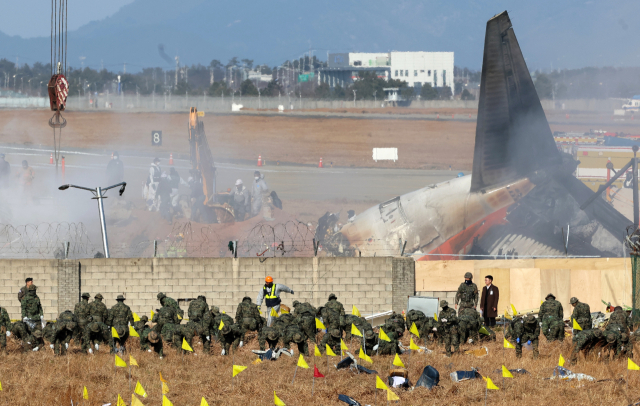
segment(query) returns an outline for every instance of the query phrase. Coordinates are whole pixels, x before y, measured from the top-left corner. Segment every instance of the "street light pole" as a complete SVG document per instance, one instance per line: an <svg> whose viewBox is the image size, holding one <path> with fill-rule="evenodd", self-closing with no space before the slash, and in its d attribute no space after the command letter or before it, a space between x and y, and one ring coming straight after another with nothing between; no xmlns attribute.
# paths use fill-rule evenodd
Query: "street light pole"
<svg viewBox="0 0 640 406"><path fill-rule="evenodd" d="M122 182L103 189L100 187L93 189L75 185L68 184L60 186L58 190L66 190L70 187L89 191L95 196L92 199L98 200L99 213L103 243L104 253L106 258L110 258L108 240L104 210L103 200L107 191L113 188L120 186L119 195L122 196L126 187L126 182Z"/></svg>

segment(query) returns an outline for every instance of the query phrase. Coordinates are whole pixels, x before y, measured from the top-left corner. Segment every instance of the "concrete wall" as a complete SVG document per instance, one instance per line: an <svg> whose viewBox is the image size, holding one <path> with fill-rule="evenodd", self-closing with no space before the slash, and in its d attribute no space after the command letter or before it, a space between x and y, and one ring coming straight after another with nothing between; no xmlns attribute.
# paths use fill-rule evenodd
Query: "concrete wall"
<svg viewBox="0 0 640 406"><path fill-rule="evenodd" d="M629 258L603 258L569 259L556 258L552 259L486 260L478 261L417 261L415 268L417 295L443 298L452 301L459 285L463 282L465 272L474 273L474 281L480 289L484 286L484 278L488 273L494 277L494 285L500 289L499 313L503 314L512 302L517 310L537 309L548 293L553 293L563 306L566 316L570 315L572 309L568 300L574 296L590 305L592 311L604 311L605 306L601 301L609 302L613 305L632 305L631 264Z"/></svg>
<svg viewBox="0 0 640 406"><path fill-rule="evenodd" d="M62 310L71 309L78 300L80 292L102 293L108 307L114 306L116 295L124 294L131 309L141 315L159 307L156 294L162 292L179 301L186 312L189 301L204 293L209 304L218 306L232 315L244 296L257 297L267 275L272 276L276 283L285 284L295 291L295 295L282 294L283 303L290 306L294 300L308 301L317 307L326 303L329 293L335 293L348 311L355 304L364 315L391 310L401 311L406 308L406 298L414 292L414 261L409 258L376 257L372 258L270 258L262 264L258 258L216 258L90 259L77 261L41 260L0 260L0 306L6 307L12 319L20 318L20 307L16 296L26 277L33 277L44 308L46 319L54 319Z"/></svg>

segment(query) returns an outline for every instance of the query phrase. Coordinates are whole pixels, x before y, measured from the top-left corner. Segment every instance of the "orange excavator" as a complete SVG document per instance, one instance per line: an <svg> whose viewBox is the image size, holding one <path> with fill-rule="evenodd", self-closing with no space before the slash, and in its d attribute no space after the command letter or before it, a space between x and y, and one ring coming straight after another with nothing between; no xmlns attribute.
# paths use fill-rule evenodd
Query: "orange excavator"
<svg viewBox="0 0 640 406"><path fill-rule="evenodd" d="M190 148L191 175L193 179L194 184L191 188L198 188L198 184L201 183L203 195L191 199L191 205L188 209L196 215L191 218L197 222L213 223L225 223L234 222L234 213L229 201L230 197L228 193L216 194L216 170L213 158L204 130L204 125L200 118L202 112L199 114L196 107L191 107L189 116L188 129ZM188 208L182 204L183 211Z"/></svg>

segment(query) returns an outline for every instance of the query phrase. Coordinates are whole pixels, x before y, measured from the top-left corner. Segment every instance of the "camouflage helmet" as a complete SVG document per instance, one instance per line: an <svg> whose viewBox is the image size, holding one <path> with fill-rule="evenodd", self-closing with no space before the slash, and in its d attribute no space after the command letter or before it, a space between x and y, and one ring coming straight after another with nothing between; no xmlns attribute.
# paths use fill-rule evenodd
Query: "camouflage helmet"
<svg viewBox="0 0 640 406"><path fill-rule="evenodd" d="M162 292L161 292L157 294L157 299L160 300L161 300L167 296Z"/></svg>
<svg viewBox="0 0 640 406"><path fill-rule="evenodd" d="M443 308L447 307L449 305L447 301L443 299L443 300L440 301L440 307Z"/></svg>
<svg viewBox="0 0 640 406"><path fill-rule="evenodd" d="M147 323L149 321L148 316L144 315L141 318L140 316L140 321L145 322L143 323Z"/></svg>
<svg viewBox="0 0 640 406"><path fill-rule="evenodd" d="M331 329L330 331L330 335L335 338L341 338L341 333L339 329Z"/></svg>
<svg viewBox="0 0 640 406"><path fill-rule="evenodd" d="M76 323L72 321L68 322L67 321L66 326L67 330L72 331L76 328Z"/></svg>
<svg viewBox="0 0 640 406"><path fill-rule="evenodd" d="M578 303L579 301L577 297L572 297L570 300L570 304L573 304L571 305Z"/></svg>
<svg viewBox="0 0 640 406"><path fill-rule="evenodd" d="M246 302L251 303L252 299L250 298L252 297L247 296L243 297L242 302Z"/></svg>
<svg viewBox="0 0 640 406"><path fill-rule="evenodd" d="M84 298L88 298L86 299L90 298L90 294L87 292L83 293L82 293L81 297Z"/></svg>
<svg viewBox="0 0 640 406"><path fill-rule="evenodd" d="M464 278L467 279L472 279L473 277L473 276L471 272L467 272L464 274Z"/></svg>
<svg viewBox="0 0 640 406"><path fill-rule="evenodd" d="M41 338L43 337L43 333L42 330L38 329L35 329L32 334L36 338Z"/></svg>
<svg viewBox="0 0 640 406"><path fill-rule="evenodd" d="M200 295L196 298L199 300L203 300L206 304L206 296L203 295Z"/></svg>
<svg viewBox="0 0 640 406"><path fill-rule="evenodd" d="M102 300L103 298L102 294L99 293L95 295L94 298L97 299Z"/></svg>
<svg viewBox="0 0 640 406"><path fill-rule="evenodd" d="M596 329L592 331L594 335L597 339L601 339L603 338L603 334L602 330Z"/></svg>
<svg viewBox="0 0 640 406"><path fill-rule="evenodd" d="M328 300L333 300L333 299L337 300L337 296L333 293L331 293L328 298Z"/></svg>
<svg viewBox="0 0 640 406"><path fill-rule="evenodd" d="M366 330L364 334L366 339L371 339L375 338L375 332L374 334L373 330Z"/></svg>
<svg viewBox="0 0 640 406"><path fill-rule="evenodd" d="M296 343L301 343L304 339L303 335L299 332L297 332L293 334L293 341Z"/></svg>
<svg viewBox="0 0 640 406"><path fill-rule="evenodd" d="M231 330L230 326L227 324L225 324L222 329L222 331L221 329L222 334L228 334Z"/></svg>
<svg viewBox="0 0 640 406"><path fill-rule="evenodd" d="M95 322L90 325L90 330L95 333L101 332L100 331L100 324L96 322Z"/></svg>
<svg viewBox="0 0 640 406"><path fill-rule="evenodd" d="M552 298L555 300L556 299L555 295L552 294L554 293L549 293L545 298L545 300L549 300L547 299Z"/></svg>
<svg viewBox="0 0 640 406"><path fill-rule="evenodd" d="M614 343L616 340L616 335L614 333L610 333L606 335L607 342L610 343Z"/></svg>
<svg viewBox="0 0 640 406"><path fill-rule="evenodd" d="M211 306L210 311L213 314L219 314L220 312L219 308L216 306Z"/></svg>
<svg viewBox="0 0 640 406"><path fill-rule="evenodd" d="M536 319L534 315L532 314L528 314L524 319L525 322L528 323L535 323L536 321Z"/></svg>
<svg viewBox="0 0 640 406"><path fill-rule="evenodd" d="M123 338L126 334L127 333L126 326L116 326L115 328L117 333L120 338Z"/></svg>
<svg viewBox="0 0 640 406"><path fill-rule="evenodd" d="M300 305L300 302L298 300L294 300L293 304L292 305L294 308L299 305Z"/></svg>
<svg viewBox="0 0 640 406"><path fill-rule="evenodd" d="M271 328L267 333L267 338L270 340L277 340L278 338L278 333L275 329Z"/></svg>
<svg viewBox="0 0 640 406"><path fill-rule="evenodd" d="M621 335L621 339L624 343L625 342L629 341L629 337L630 338L628 334L626 333L622 333Z"/></svg>
<svg viewBox="0 0 640 406"><path fill-rule="evenodd" d="M122 295L118 295L116 299L118 301L122 301L126 300L124 296Z"/></svg>
<svg viewBox="0 0 640 406"><path fill-rule="evenodd" d="M158 343L160 337L156 331L150 331L148 335L148 341L154 344Z"/></svg>

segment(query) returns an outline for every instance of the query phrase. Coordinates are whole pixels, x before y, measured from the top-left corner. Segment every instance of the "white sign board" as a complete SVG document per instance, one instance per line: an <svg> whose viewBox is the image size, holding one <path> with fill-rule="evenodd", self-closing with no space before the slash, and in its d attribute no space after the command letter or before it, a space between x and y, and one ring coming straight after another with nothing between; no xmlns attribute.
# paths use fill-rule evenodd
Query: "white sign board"
<svg viewBox="0 0 640 406"><path fill-rule="evenodd" d="M240 111L243 107L243 105L234 103L232 105L232 112L236 112Z"/></svg>
<svg viewBox="0 0 640 406"><path fill-rule="evenodd" d="M398 155L397 148L373 148L373 159L376 163L379 160L393 160L395 163L398 159Z"/></svg>

